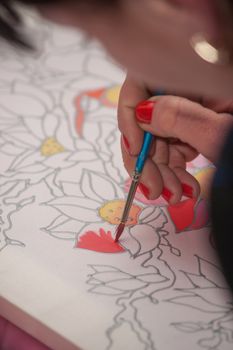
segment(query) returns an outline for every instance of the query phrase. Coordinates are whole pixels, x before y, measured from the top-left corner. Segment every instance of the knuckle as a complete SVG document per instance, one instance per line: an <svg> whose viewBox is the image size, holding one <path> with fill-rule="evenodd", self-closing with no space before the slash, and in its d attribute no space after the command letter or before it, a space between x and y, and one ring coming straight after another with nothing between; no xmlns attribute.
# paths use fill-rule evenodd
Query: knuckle
<svg viewBox="0 0 233 350"><path fill-rule="evenodd" d="M158 129L163 135L164 136L173 136L175 133L177 123L181 113L182 107L182 98L178 97L170 96L165 96L163 97L162 97L158 104L157 108L155 110L156 129Z"/></svg>

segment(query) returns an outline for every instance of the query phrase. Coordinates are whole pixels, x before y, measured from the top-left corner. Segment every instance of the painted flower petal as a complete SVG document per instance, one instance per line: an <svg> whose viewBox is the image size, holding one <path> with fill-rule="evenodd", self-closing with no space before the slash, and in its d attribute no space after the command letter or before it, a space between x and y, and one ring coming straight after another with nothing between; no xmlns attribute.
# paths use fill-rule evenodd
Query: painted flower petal
<svg viewBox="0 0 233 350"><path fill-rule="evenodd" d="M185 200L174 205L170 205L167 207L168 213L169 213L172 220L175 225L177 232L181 232L188 228L192 223L194 219L194 210L196 202L196 199L192 198L194 199L191 199Z"/></svg>
<svg viewBox="0 0 233 350"><path fill-rule="evenodd" d="M93 231L89 231L85 232L82 236L80 236L77 243L76 244L76 248L80 248L84 249L93 250L98 252L109 253L116 253L124 251L124 249L117 243L115 243L110 231L105 232L104 229L100 229L98 234L97 233Z"/></svg>

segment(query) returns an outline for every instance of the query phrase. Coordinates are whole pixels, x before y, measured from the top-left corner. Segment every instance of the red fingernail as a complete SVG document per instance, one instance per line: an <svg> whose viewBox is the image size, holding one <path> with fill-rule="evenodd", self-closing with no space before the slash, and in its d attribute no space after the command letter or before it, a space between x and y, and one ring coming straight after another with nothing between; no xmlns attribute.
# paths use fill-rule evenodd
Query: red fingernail
<svg viewBox="0 0 233 350"><path fill-rule="evenodd" d="M181 185L182 185L183 194L188 197L192 198L193 196L193 188L190 186L186 184L182 183Z"/></svg>
<svg viewBox="0 0 233 350"><path fill-rule="evenodd" d="M163 198L167 201L169 201L173 195L173 194L170 190L165 187L164 186L162 193Z"/></svg>
<svg viewBox="0 0 233 350"><path fill-rule="evenodd" d="M138 121L144 123L150 124L151 122L153 111L155 105L155 101L146 100L148 101L144 101L138 104L136 108L136 116Z"/></svg>
<svg viewBox="0 0 233 350"><path fill-rule="evenodd" d="M140 182L139 187L144 196L148 199L149 199L150 193L149 189L148 188L148 187L141 183Z"/></svg>

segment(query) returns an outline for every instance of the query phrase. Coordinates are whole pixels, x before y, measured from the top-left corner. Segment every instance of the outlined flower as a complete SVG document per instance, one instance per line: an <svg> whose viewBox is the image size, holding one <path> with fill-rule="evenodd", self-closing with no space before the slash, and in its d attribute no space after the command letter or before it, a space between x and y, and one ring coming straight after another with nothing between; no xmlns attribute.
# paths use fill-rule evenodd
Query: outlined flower
<svg viewBox="0 0 233 350"><path fill-rule="evenodd" d="M90 287L89 291L93 293L104 295L113 296L126 295L124 294L134 293L143 289L143 290L150 285L155 285L163 282L167 280L166 276L161 275L158 270L156 271L138 274L134 274L120 270L120 269L115 267L103 265L90 265L93 271L89 276L87 283Z"/></svg>
<svg viewBox="0 0 233 350"><path fill-rule="evenodd" d="M3 142L0 146L0 152L11 157L12 161L5 174L12 177L16 174L24 178L30 175L30 177L40 179L55 169L62 169L71 167L81 162L91 162L99 158L99 157L93 146L90 142L77 138L73 140L70 130L64 111L60 107L56 107L52 97L49 93L43 91L37 87L21 83L15 85L15 90L11 93L0 95L0 106L7 111L7 116L10 120L14 120L14 124L1 134L1 138Z"/></svg>
<svg viewBox="0 0 233 350"><path fill-rule="evenodd" d="M86 249L91 248L87 237L90 237L90 232L97 240L106 239L106 234L104 238L103 232L107 233L108 237L114 238L114 234L116 227L120 222L125 202L125 195L121 187L116 183L103 174L85 171L84 170L80 183L69 184L69 193L73 191L73 195L66 195L52 200L46 204L56 209L60 214L45 230L49 233L56 236L55 231L60 230L66 232L68 226L76 227L76 240L75 247L85 247L79 242L86 242ZM120 245L135 257L153 250L159 245L160 241L158 231L164 226L167 221L164 215L159 208L148 207L144 208L143 204L136 202L132 207L125 229L124 236L128 239L122 239ZM65 193L65 188L67 184L63 184Z"/></svg>
<svg viewBox="0 0 233 350"><path fill-rule="evenodd" d="M198 322L184 321L177 323L170 324L179 331L186 333L196 333L201 332L202 338L198 340L198 345L203 348L210 349L216 349L226 341L228 346L233 343L233 332L232 328L233 314L233 309L232 296L226 282L223 274L218 266L198 256L196 256L198 267L198 273L195 274L183 271L184 275L188 280L191 285L191 287L176 289L181 294L165 301L167 302L188 307L192 310L197 310L203 314L211 315L211 320L208 322Z"/></svg>

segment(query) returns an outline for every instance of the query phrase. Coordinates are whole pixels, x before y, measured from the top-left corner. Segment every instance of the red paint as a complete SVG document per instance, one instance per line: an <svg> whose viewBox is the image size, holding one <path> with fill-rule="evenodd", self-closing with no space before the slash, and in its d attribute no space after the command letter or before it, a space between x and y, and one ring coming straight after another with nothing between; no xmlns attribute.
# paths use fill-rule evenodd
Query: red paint
<svg viewBox="0 0 233 350"><path fill-rule="evenodd" d="M151 122L153 111L155 105L155 101L153 101L147 100L149 101L144 101L138 104L136 108L136 116L139 122L146 123L146 124L150 124Z"/></svg>
<svg viewBox="0 0 233 350"><path fill-rule="evenodd" d="M140 183L139 186L140 191L141 191L146 198L149 199L150 193L150 192L149 188L142 183Z"/></svg>
<svg viewBox="0 0 233 350"><path fill-rule="evenodd" d="M85 114L82 108L81 107L81 99L83 98L83 94L79 96L75 99L76 114L75 119L75 128L77 133L81 138L82 134L83 124L84 122Z"/></svg>
<svg viewBox="0 0 233 350"><path fill-rule="evenodd" d="M81 93L80 95L76 97L75 102L76 111L75 122L75 127L78 135L81 136L82 136L82 131L85 117L85 113L81 106L81 101L84 96L88 96L88 97L96 99L100 99L102 95L105 90L105 88L100 88L102 89L98 89Z"/></svg>
<svg viewBox="0 0 233 350"><path fill-rule="evenodd" d="M169 201L173 195L173 194L170 190L165 187L164 186L162 193L163 198L167 201Z"/></svg>
<svg viewBox="0 0 233 350"><path fill-rule="evenodd" d="M80 237L75 247L78 248L86 249L105 253L114 253L123 252L124 248L120 245L113 240L115 239L113 239L110 231L105 232L104 229L100 228L99 233L92 231L88 231L83 235Z"/></svg>
<svg viewBox="0 0 233 350"><path fill-rule="evenodd" d="M167 209L173 222L174 223L178 233L188 228L193 223L194 219L195 212L194 212L196 201L196 199L189 199L178 203L174 205L168 205Z"/></svg>
<svg viewBox="0 0 233 350"><path fill-rule="evenodd" d="M182 183L181 185L182 185L183 194L188 197L192 198L193 196L193 188L190 186L186 184Z"/></svg>

